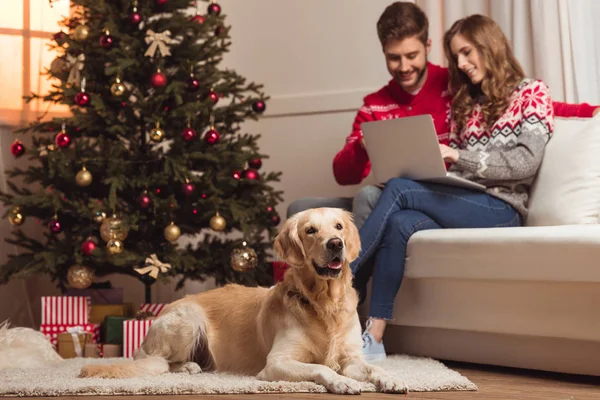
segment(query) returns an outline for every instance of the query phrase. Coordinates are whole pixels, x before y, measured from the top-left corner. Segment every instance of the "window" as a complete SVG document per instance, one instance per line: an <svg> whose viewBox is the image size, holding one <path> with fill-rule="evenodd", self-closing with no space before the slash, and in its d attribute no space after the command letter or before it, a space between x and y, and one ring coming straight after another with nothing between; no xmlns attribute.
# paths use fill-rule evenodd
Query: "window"
<svg viewBox="0 0 600 400"><path fill-rule="evenodd" d="M70 14L70 0L52 0L52 4L47 0L12 0L4 2L0 15L0 45L2 49L3 58L0 64L0 77L1 81L0 100L0 123L15 126L21 126L48 112L47 117L68 115L69 107L62 105L52 105L38 101L26 104L22 97L33 92L46 95L52 84L59 81L50 81L48 75L41 75L57 55L46 46L52 40L52 36L62 29L57 23L65 16Z"/></svg>

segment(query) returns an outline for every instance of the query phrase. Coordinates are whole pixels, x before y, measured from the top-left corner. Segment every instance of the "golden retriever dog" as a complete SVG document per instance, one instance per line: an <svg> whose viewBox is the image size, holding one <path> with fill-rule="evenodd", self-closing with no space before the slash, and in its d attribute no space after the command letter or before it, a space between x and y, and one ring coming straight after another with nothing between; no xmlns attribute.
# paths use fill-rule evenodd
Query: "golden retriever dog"
<svg viewBox="0 0 600 400"><path fill-rule="evenodd" d="M168 305L151 326L146 338L130 363L106 365L90 365L83 367L80 377L125 378L175 372L198 373L202 370L254 375L260 380L275 381L311 381L324 386L331 392L341 394L358 394L362 389L358 381L372 382L379 391L393 393L407 393L405 384L379 367L366 363L362 354L361 328L357 311L358 296L352 286L352 276L349 263L357 257L360 249L360 239L350 213L335 208L317 208L299 213L288 219L275 240L274 249L290 266L283 281L270 288L250 287L232 284L195 295L189 295Z"/></svg>

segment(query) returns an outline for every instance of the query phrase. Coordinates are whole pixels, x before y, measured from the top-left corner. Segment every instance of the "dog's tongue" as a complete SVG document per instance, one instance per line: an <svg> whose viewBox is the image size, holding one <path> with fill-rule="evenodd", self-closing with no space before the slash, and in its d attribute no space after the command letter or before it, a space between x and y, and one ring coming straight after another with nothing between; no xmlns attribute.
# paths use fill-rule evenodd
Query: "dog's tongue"
<svg viewBox="0 0 600 400"><path fill-rule="evenodd" d="M331 261L331 262L327 264L328 268L335 269L340 269L342 265L342 262L338 260L334 261Z"/></svg>

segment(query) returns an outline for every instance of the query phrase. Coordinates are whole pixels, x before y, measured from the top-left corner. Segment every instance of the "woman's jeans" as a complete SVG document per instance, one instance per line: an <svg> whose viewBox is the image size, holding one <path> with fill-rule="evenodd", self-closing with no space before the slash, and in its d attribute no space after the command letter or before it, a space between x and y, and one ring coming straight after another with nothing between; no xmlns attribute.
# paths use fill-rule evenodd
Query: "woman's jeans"
<svg viewBox="0 0 600 400"><path fill-rule="evenodd" d="M369 317L391 320L394 300L402 282L404 272L407 242L413 233L428 229L459 228L515 227L521 224L520 216L511 205L486 193L445 185L419 182L398 178L393 178L387 182L379 201L359 231L361 242L361 251L358 257L351 265L352 271L359 284L367 281L374 267Z"/></svg>

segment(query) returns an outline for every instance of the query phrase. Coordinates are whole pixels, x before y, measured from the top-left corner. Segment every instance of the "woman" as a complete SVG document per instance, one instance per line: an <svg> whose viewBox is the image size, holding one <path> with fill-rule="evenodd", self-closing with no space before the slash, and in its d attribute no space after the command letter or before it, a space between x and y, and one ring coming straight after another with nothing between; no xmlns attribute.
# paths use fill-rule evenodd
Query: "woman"
<svg viewBox="0 0 600 400"><path fill-rule="evenodd" d="M548 87L541 81L526 78L502 31L494 21L481 15L473 15L456 22L444 36L444 50L449 63L449 86L453 95L450 146L439 145L444 159L452 164L450 170L458 175L487 186L486 193L450 186L419 182L398 178L388 181L377 205L360 230L362 249L360 255L351 266L356 279L364 275L370 265L374 266L371 301L367 326L363 336L365 357L371 361L386 357L382 339L386 322L392 318L393 303L403 277L407 242L413 233L425 229L507 227L519 226L527 214L528 193L542 159L545 146L553 131L553 109Z"/></svg>

